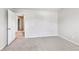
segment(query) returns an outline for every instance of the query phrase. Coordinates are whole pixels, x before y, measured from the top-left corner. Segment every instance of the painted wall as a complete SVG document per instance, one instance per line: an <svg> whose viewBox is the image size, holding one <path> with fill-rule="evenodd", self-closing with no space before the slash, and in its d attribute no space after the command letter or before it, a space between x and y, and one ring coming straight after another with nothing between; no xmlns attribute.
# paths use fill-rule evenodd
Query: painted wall
<svg viewBox="0 0 79 59"><path fill-rule="evenodd" d="M79 45L79 9L77 8L78 9L72 8L67 8L69 9L66 8L64 9L62 9L59 14L58 23L58 31L59 29L58 33L59 31L59 36L61 36L74 43Z"/></svg>
<svg viewBox="0 0 79 59"><path fill-rule="evenodd" d="M36 10L26 10L25 12L17 14L19 15L20 14L24 14L25 18L25 26L26 36L27 38L38 37L52 36L56 36L57 34L57 18L58 16L57 11L43 10L38 10L40 9ZM21 11L20 10L20 12L21 12Z"/></svg>
<svg viewBox="0 0 79 59"><path fill-rule="evenodd" d="M7 43L7 23L8 17L8 13L7 9L0 8L0 51L3 47L4 49L4 47Z"/></svg>

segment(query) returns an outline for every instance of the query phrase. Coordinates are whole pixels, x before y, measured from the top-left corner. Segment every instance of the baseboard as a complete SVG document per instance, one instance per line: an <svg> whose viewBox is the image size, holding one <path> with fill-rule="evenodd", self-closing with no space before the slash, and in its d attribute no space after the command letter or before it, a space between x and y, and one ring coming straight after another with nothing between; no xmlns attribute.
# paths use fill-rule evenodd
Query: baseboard
<svg viewBox="0 0 79 59"><path fill-rule="evenodd" d="M0 49L1 52L7 44L4 44Z"/></svg>
<svg viewBox="0 0 79 59"><path fill-rule="evenodd" d="M72 40L69 39L71 38L68 38L62 35L57 35L62 38L63 38L72 43L79 46L79 43L76 42Z"/></svg>
<svg viewBox="0 0 79 59"><path fill-rule="evenodd" d="M55 36L59 36L57 35L48 35L46 36L36 36L24 37L27 38L34 38L45 37Z"/></svg>

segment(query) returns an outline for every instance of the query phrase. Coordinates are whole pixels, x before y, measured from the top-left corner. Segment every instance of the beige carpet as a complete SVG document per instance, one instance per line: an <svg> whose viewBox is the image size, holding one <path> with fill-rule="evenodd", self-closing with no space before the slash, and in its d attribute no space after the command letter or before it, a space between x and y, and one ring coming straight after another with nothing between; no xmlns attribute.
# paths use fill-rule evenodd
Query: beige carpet
<svg viewBox="0 0 79 59"><path fill-rule="evenodd" d="M3 51L75 51L79 50L79 46L76 45L66 40L59 37L44 37L40 38L36 38L24 39L17 39L13 42L11 42L13 43L3 49Z"/></svg>

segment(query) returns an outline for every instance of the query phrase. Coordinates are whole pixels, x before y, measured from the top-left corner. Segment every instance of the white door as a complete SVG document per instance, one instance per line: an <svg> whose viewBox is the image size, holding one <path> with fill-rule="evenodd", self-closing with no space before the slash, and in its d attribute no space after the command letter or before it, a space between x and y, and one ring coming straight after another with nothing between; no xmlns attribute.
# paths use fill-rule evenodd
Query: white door
<svg viewBox="0 0 79 59"><path fill-rule="evenodd" d="M8 10L8 45L13 41L15 40L16 36L17 27L17 23L16 14L10 10Z"/></svg>

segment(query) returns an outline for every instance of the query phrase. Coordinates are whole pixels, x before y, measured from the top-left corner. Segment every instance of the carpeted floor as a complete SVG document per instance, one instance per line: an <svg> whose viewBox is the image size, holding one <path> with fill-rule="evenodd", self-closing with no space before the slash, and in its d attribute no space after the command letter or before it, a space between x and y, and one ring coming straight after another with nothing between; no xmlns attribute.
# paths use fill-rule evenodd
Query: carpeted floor
<svg viewBox="0 0 79 59"><path fill-rule="evenodd" d="M79 50L79 46L76 45L62 38L56 36L54 37L42 37L36 38L22 39L17 39L13 42L11 42L13 43L3 49L3 51L78 51Z"/></svg>

